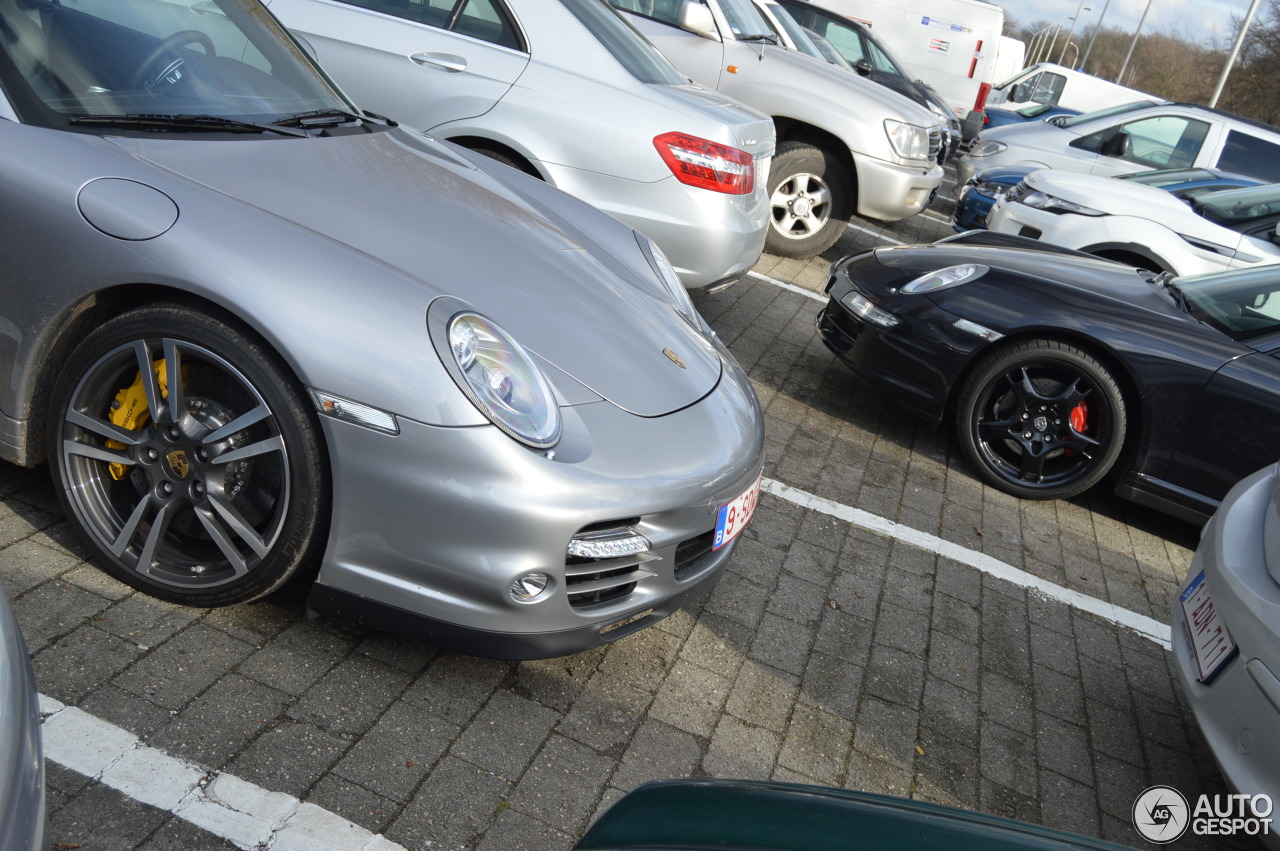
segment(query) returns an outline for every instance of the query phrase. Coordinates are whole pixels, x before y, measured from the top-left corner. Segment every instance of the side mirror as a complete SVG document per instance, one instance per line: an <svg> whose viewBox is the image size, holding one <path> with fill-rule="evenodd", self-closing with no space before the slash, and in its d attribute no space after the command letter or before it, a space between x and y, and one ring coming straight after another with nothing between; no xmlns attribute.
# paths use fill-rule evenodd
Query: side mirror
<svg viewBox="0 0 1280 851"><path fill-rule="evenodd" d="M1100 156L1127 157L1131 151L1131 146L1129 134L1122 130L1117 130L1102 141L1099 151Z"/></svg>
<svg viewBox="0 0 1280 851"><path fill-rule="evenodd" d="M684 0L680 8L678 18L678 24L681 29L705 38L722 41L709 8L695 0Z"/></svg>
<svg viewBox="0 0 1280 851"><path fill-rule="evenodd" d="M1020 83L1013 91L1009 98L1015 103L1021 103L1031 99L1033 88L1029 79Z"/></svg>
<svg viewBox="0 0 1280 851"><path fill-rule="evenodd" d="M870 61L864 57L858 60L854 65L854 69L862 76L868 76L873 72L874 67Z"/></svg>

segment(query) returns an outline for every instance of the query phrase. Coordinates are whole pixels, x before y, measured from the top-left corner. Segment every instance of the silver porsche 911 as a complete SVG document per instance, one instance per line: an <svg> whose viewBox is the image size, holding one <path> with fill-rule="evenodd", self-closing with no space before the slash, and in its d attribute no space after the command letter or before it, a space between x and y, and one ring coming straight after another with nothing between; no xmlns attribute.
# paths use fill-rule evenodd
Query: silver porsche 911
<svg viewBox="0 0 1280 851"><path fill-rule="evenodd" d="M256 0L0 0L0 458L27 466L47 460L66 511L111 574L157 597L204 607L261 598L297 574L314 576L310 605L472 653L514 659L571 653L629 634L667 615L714 584L754 508L762 469L763 424L749 381L695 311L661 250L637 232L536 180L355 108Z"/></svg>

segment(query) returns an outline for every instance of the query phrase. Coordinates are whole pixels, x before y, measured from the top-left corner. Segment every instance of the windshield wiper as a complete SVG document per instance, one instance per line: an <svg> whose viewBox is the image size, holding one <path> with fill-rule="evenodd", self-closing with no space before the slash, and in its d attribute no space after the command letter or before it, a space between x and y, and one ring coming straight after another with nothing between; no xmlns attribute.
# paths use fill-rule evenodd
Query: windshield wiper
<svg viewBox="0 0 1280 851"><path fill-rule="evenodd" d="M280 135L306 137L306 132L276 125L261 124L213 115L153 114L127 114L123 115L84 115L71 117L68 122L73 125L95 125L117 127L134 127L144 129L186 130L207 132L218 131L253 133L272 133Z"/></svg>
<svg viewBox="0 0 1280 851"><path fill-rule="evenodd" d="M1155 274L1148 279L1148 283L1167 292L1178 308L1188 315L1192 315L1192 305L1183 290L1178 285L1173 283L1175 277L1174 273L1168 271Z"/></svg>
<svg viewBox="0 0 1280 851"><path fill-rule="evenodd" d="M736 36L738 41L750 43L766 43L776 45L779 43L775 36L767 34L757 34L751 35Z"/></svg>
<svg viewBox="0 0 1280 851"><path fill-rule="evenodd" d="M305 129L310 129L335 126L365 120L363 116L338 108L325 108L298 113L272 122L273 126L298 127Z"/></svg>

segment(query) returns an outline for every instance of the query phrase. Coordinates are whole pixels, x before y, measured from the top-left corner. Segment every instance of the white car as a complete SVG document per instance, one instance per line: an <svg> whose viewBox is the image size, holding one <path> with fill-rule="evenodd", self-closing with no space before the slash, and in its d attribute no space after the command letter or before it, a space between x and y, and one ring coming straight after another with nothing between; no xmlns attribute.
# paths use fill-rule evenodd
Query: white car
<svg viewBox="0 0 1280 851"><path fill-rule="evenodd" d="M771 211L764 186L776 139L770 118L714 91L695 87L623 19L598 0L480 0L416 3L376 0L268 0L271 11L313 47L324 68L346 92L367 108L494 158L544 180L613 215L657 242L688 289L717 289L739 280L759 260Z"/></svg>
<svg viewBox="0 0 1280 851"><path fill-rule="evenodd" d="M1280 129L1214 109L1191 104L1141 101L1075 116L1058 115L1047 120L994 128L980 133L967 154L957 162L960 186L978 171L997 165L1026 165L1100 175L1115 175L1155 169L1199 167L1211 168L1270 181L1280 180Z"/></svg>
<svg viewBox="0 0 1280 851"><path fill-rule="evenodd" d="M1280 184L1269 184L1202 194L1185 200L1160 188L1124 180L1045 169L1032 172L993 206L987 221L989 230L1029 237L1143 268L1182 275L1206 273L1280 262L1280 236L1276 235L1280 217Z"/></svg>

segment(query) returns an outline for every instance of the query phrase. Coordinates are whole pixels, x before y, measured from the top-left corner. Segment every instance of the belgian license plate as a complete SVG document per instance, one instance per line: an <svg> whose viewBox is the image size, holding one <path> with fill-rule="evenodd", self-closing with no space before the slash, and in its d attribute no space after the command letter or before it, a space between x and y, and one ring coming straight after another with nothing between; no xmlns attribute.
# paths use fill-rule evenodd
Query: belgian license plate
<svg viewBox="0 0 1280 851"><path fill-rule="evenodd" d="M738 497L719 507L712 549L719 549L738 535L751 519L758 503L763 471L752 484Z"/></svg>
<svg viewBox="0 0 1280 851"><path fill-rule="evenodd" d="M1183 610L1185 627L1198 668L1200 682L1209 682L1236 653L1237 645L1217 612L1205 580L1205 575L1202 570L1180 594L1180 602Z"/></svg>

